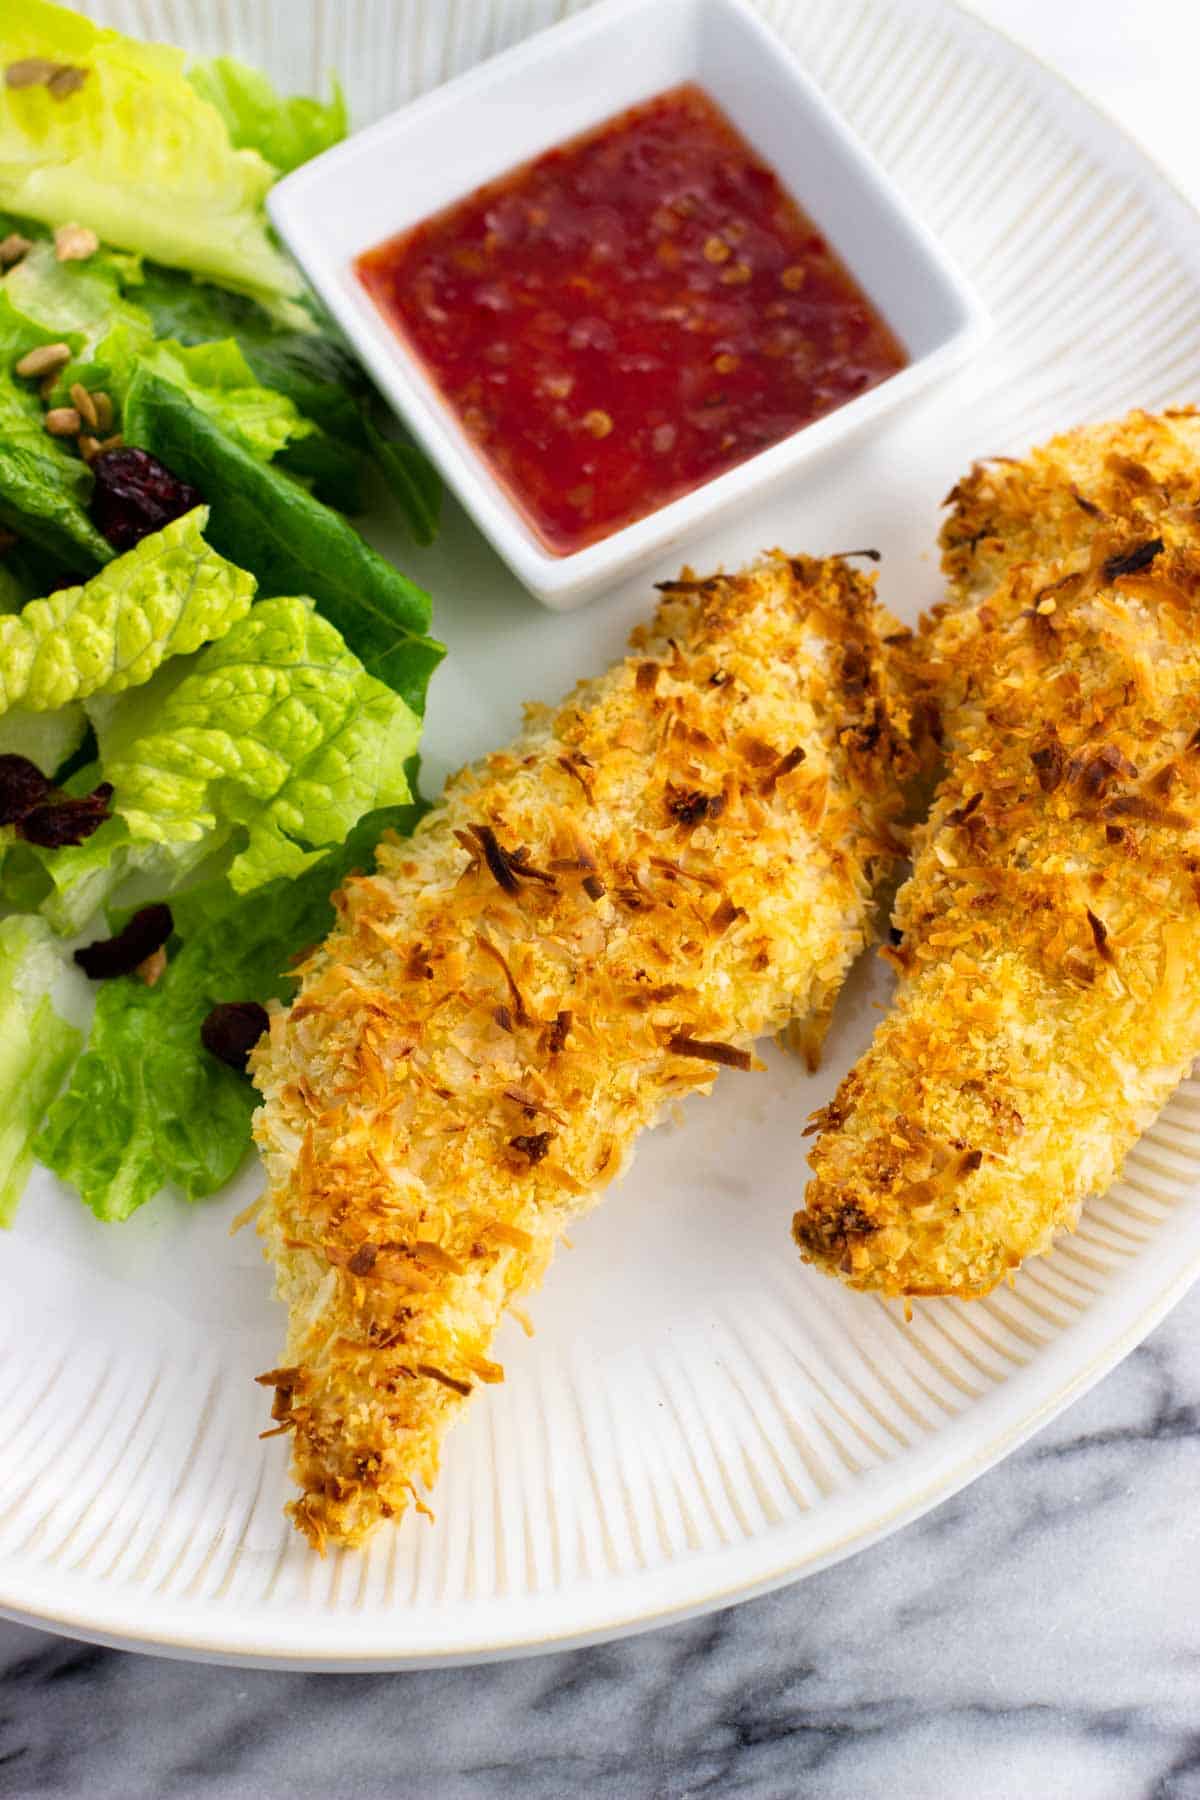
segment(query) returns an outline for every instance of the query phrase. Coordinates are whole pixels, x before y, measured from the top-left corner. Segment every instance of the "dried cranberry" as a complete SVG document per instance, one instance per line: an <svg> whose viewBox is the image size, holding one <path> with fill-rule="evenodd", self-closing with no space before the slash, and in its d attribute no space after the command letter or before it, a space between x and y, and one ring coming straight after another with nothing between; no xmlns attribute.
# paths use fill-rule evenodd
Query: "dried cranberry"
<svg viewBox="0 0 1200 1800"><path fill-rule="evenodd" d="M239 1072L245 1072L251 1051L268 1027L269 1021L266 1009L258 1002L221 1003L213 1007L201 1025L201 1042L210 1053Z"/></svg>
<svg viewBox="0 0 1200 1800"><path fill-rule="evenodd" d="M94 480L90 514L97 528L118 551L128 550L144 537L201 504L202 496L145 450L125 447L109 450L96 457L91 466Z"/></svg>
<svg viewBox="0 0 1200 1800"><path fill-rule="evenodd" d="M113 790L111 783L101 783L91 794L77 798L65 795L57 795L28 810L17 824L18 834L29 843L48 848L55 848L78 845L91 835L110 815L109 803Z"/></svg>
<svg viewBox="0 0 1200 1800"><path fill-rule="evenodd" d="M100 980L133 973L147 957L166 943L173 929L173 919L170 907L164 903L156 903L136 912L117 935L109 939L96 941L75 951L74 960L91 980Z"/></svg>
<svg viewBox="0 0 1200 1800"><path fill-rule="evenodd" d="M0 825L10 825L18 822L53 793L53 784L29 759L14 753L0 754Z"/></svg>

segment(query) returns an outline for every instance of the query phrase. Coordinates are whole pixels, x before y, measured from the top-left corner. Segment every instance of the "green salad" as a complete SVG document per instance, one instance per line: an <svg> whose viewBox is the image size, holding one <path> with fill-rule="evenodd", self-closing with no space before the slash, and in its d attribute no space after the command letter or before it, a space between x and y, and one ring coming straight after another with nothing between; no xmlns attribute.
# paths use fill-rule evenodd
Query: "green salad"
<svg viewBox="0 0 1200 1800"><path fill-rule="evenodd" d="M271 233L262 202L275 179L346 135L344 99L282 98L259 71L132 40L44 0L0 0L0 1224L10 1224L34 1157L72 1184L100 1219L123 1220L170 1182L191 1200L214 1193L246 1154L255 1096L244 1069L271 1000L289 997L289 968L333 923L332 892L349 871L366 866L382 833L409 831L421 811L414 784L426 688L443 649L430 634L430 596L370 547L351 522L371 485L388 491L418 546L436 534L441 488L422 455L390 432L371 387Z"/></svg>

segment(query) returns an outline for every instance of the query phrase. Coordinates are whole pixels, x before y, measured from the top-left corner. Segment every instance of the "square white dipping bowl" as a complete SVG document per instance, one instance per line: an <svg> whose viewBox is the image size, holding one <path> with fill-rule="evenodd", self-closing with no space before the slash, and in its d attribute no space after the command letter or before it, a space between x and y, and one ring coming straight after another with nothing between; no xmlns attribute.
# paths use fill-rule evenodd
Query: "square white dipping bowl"
<svg viewBox="0 0 1200 1800"><path fill-rule="evenodd" d="M372 375L491 543L533 594L556 610L574 607L694 536L699 529L789 476L959 366L986 336L986 318L970 287L789 51L742 0L603 0L376 123L279 182L267 200L274 224ZM372 301L354 270L356 257L489 182L636 104L685 82L696 82L713 97L826 237L908 352L909 364L879 385L682 497L580 551L560 556L545 548L440 393L420 360Z"/></svg>

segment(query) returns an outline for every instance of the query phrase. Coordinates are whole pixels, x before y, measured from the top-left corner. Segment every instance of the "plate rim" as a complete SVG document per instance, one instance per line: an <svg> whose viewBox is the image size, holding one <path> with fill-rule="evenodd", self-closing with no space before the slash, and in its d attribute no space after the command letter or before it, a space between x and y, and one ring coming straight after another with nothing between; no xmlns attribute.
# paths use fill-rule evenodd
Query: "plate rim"
<svg viewBox="0 0 1200 1800"><path fill-rule="evenodd" d="M569 1651L678 1623L752 1599L832 1567L913 1523L1004 1460L1087 1392L1138 1346L1200 1278L1200 1236L1188 1256L1171 1256L1172 1239L1183 1231L1189 1201L1183 1198L1139 1257L1151 1264L1151 1276L1124 1301L1110 1293L1102 1317L1089 1310L1054 1340L1083 1339L1062 1382L1033 1404L1024 1391L1045 1385L1038 1364L1026 1365L961 1418L937 1433L944 1446L940 1473L934 1466L924 1484L852 1529L807 1551L794 1545L802 1520L722 1550L698 1552L658 1569L578 1585L571 1596L572 1613L592 1616L534 1636L528 1621L507 1634L493 1630L480 1641L389 1650L380 1635L365 1640L361 1621L304 1614L274 1617L242 1608L205 1627L212 1609L160 1599L154 1603L155 1622L138 1621L148 1609L144 1595L104 1589L92 1604L66 1604L50 1594L66 1585L60 1573L47 1578L36 1564L22 1575L16 1558L0 1563L0 1619L110 1647L226 1666L311 1672L384 1672L462 1666ZM1163 203L1191 225L1192 249L1200 266L1200 211L1171 174L1110 111L1045 58L960 0L891 0L895 10L913 9L954 19L981 44L998 46L1009 65L1027 65L1100 129L1111 150L1118 146L1145 199L1160 212ZM693 1595L597 1615L596 1594L605 1590L618 1594L691 1584ZM763 1554L776 1535L794 1546L782 1562ZM333 1623L341 1631L345 1647L314 1647ZM873 1487L868 1477L846 1510L865 1509ZM761 1572L722 1579L723 1569L757 1561ZM980 1413L991 1416L993 1429L979 1442ZM75 1579L85 1595L98 1585L86 1576ZM1200 1181L1191 1185L1190 1201L1200 1200ZM695 1573L709 1571L699 1593Z"/></svg>
<svg viewBox="0 0 1200 1800"><path fill-rule="evenodd" d="M1037 1365L1027 1365L960 1419L938 1434L946 1444L951 1473L931 1476L924 1488L825 1547L750 1577L710 1585L702 1596L669 1601L650 1611L615 1613L599 1623L568 1625L535 1638L526 1631L447 1649L432 1643L404 1651L389 1650L380 1642L364 1644L362 1626L338 1620L348 1641L346 1649L305 1649L301 1642L310 1620L300 1613L287 1631L284 1618L270 1621L276 1637L246 1610L223 1620L219 1635L186 1626L185 1620L206 1610L167 1602L162 1610L181 1624L148 1637L131 1617L122 1624L120 1615L138 1611L138 1601L107 1609L37 1608L0 1592L0 1618L111 1647L229 1666L322 1673L414 1671L560 1653L625 1638L704 1615L765 1594L832 1567L909 1525L998 1465L1085 1394L1130 1353L1188 1292L1200 1275L1200 1247L1188 1262L1170 1257L1170 1238L1183 1230L1186 1201L1165 1220L1148 1257L1172 1271L1152 1298L1114 1331L1109 1319L1086 1314L1062 1334L1103 1340L1039 1406L1026 1406L1023 1390L1039 1385ZM760 1538L677 1562L654 1574L664 1585L678 1583L700 1562L711 1568L754 1558L768 1539ZM970 1443L979 1410L998 1415L997 1426L984 1445ZM606 1584L621 1593L647 1586L644 1570ZM575 1590L575 1610L587 1610L596 1587L582 1584ZM851 1503L865 1508L870 1494ZM780 1534L795 1534L795 1523ZM27 1598L36 1597L36 1579Z"/></svg>

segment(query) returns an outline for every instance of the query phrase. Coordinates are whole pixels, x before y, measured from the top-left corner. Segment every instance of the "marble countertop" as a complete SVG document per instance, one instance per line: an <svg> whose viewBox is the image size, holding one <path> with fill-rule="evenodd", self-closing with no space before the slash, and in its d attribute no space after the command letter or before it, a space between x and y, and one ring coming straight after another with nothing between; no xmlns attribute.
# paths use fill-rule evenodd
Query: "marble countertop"
<svg viewBox="0 0 1200 1800"><path fill-rule="evenodd" d="M844 1564L772 1596L648 1636L565 1655L433 1673L334 1677L247 1672L110 1652L0 1622L0 1800L79 1795L92 1800L165 1800L174 1795L236 1800L419 1794L426 1800L561 1800L683 1800L691 1795L916 1800L972 1795L972 1800L1200 1800L1200 1290L1195 1290L1126 1362L1015 1457L905 1531ZM978 10L1055 62L1133 131L1200 201L1191 88L1200 29L1182 0L978 0Z"/></svg>

